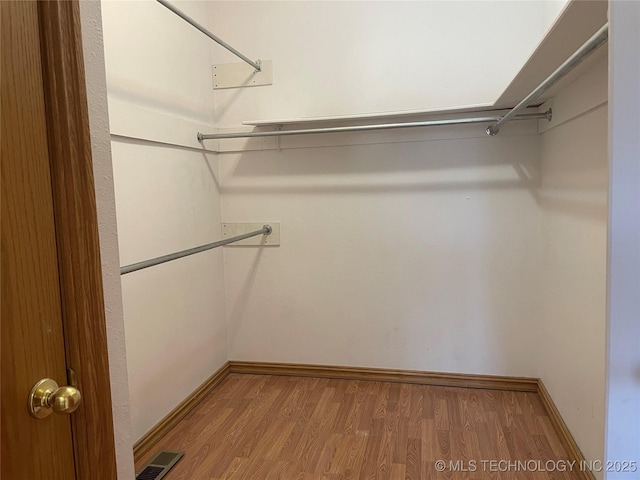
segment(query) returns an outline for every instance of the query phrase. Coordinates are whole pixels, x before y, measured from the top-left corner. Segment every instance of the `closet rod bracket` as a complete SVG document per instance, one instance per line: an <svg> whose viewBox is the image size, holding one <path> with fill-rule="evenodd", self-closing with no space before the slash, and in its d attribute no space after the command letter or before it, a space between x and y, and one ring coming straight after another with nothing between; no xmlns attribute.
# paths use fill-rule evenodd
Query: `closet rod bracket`
<svg viewBox="0 0 640 480"><path fill-rule="evenodd" d="M546 116L546 119L550 122L552 121L553 117L552 113L552 108L550 108L545 112Z"/></svg>
<svg viewBox="0 0 640 480"><path fill-rule="evenodd" d="M499 132L499 128L496 128L496 125L491 125L485 130L487 135L492 136L496 136ZM544 117L540 119L545 119L550 122L553 118L552 113L552 108L550 108L544 112L543 113ZM501 117L501 119L503 118L505 117Z"/></svg>
<svg viewBox="0 0 640 480"><path fill-rule="evenodd" d="M599 48L607 42L609 26L607 22L552 73L526 97L493 125L489 126L486 131L488 135L493 136L497 135L502 125L516 117L520 111L526 108L534 101L547 91L559 80L588 57Z"/></svg>

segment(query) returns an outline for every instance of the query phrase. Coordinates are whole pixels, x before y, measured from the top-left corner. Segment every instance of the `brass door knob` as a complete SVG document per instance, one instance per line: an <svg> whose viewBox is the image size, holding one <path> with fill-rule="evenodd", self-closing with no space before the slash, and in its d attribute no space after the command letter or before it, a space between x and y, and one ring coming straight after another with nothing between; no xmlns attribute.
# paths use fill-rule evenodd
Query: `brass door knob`
<svg viewBox="0 0 640 480"><path fill-rule="evenodd" d="M28 401L28 407L31 415L39 419L45 418L53 412L61 414L69 414L73 412L80 406L82 398L79 390L71 386L67 386L59 387L55 381L49 378L45 378L37 382L32 389Z"/></svg>

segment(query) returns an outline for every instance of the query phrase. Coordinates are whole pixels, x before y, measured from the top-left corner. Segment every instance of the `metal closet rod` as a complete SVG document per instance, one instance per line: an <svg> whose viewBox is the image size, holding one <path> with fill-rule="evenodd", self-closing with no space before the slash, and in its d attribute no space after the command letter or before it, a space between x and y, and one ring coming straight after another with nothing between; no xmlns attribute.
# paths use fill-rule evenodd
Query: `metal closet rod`
<svg viewBox="0 0 640 480"><path fill-rule="evenodd" d="M256 69L257 72L261 71L261 62L259 59L254 62L246 56L228 44L201 25L183 12L165 0L158 0L156 1L177 15L201 32L232 53Z"/></svg>
<svg viewBox="0 0 640 480"><path fill-rule="evenodd" d="M488 135L495 136L499 131L501 126L507 122L515 118L521 110L525 108L533 101L552 86L561 78L583 61L591 54L606 42L608 38L608 23L606 23L588 40L535 89L526 97L505 115L494 125L488 127L486 131Z"/></svg>
<svg viewBox="0 0 640 480"><path fill-rule="evenodd" d="M368 131L403 128L437 126L495 122L486 129L487 134L493 136L497 134L502 126L509 121L547 118L550 122L552 113L550 109L543 113L535 114L522 114L521 111L575 67L606 42L608 38L608 23L602 27L585 43L536 88L505 115L457 119L385 124L362 125L308 129L268 131L258 132L241 132L206 134L198 132L197 137L198 141L221 139L245 138L311 134L350 132Z"/></svg>
<svg viewBox="0 0 640 480"><path fill-rule="evenodd" d="M268 131L260 132L241 132L210 134L205 134L198 132L197 137L198 141L217 139L246 138L308 134L351 132L369 131L417 127L440 126L481 123L496 122L503 118L500 116L485 116L481 117L426 121L383 124L361 125L338 127L330 127L310 129ZM514 120L551 119L551 109L546 112L540 113L520 114Z"/></svg>
<svg viewBox="0 0 640 480"><path fill-rule="evenodd" d="M181 258L212 249L259 235L270 235L272 232L272 227L269 225L264 225L262 229L211 243L177 252L121 267L121 275L133 272L157 265Z"/></svg>

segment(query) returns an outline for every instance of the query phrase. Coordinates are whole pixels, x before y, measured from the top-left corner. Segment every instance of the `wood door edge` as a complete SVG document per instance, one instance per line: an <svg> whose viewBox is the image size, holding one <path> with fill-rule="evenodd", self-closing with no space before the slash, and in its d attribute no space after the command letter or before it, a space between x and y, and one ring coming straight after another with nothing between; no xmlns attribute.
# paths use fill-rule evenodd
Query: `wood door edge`
<svg viewBox="0 0 640 480"><path fill-rule="evenodd" d="M67 365L77 373L79 387L83 396L83 405L71 416L77 479L116 480L117 474L104 299L90 132L79 7L78 0L52 0L38 3L44 86L57 244Z"/></svg>

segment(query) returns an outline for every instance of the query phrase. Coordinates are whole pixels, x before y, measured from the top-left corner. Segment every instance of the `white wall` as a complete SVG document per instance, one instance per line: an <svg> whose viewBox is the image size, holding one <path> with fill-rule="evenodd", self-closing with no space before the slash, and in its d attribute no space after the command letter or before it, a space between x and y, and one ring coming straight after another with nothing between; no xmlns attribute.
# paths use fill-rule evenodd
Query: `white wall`
<svg viewBox="0 0 640 480"><path fill-rule="evenodd" d="M513 375L532 375L528 355L537 299L537 266L539 262L539 212L535 194L538 170L535 125L519 126L495 138L486 137L482 127L463 127L430 135L437 138L418 142L294 149L219 155L223 185L223 214L225 221L281 221L281 246L261 249L224 248L230 359L362 366ZM459 137L454 140L437 140L442 133Z"/></svg>
<svg viewBox="0 0 640 480"><path fill-rule="evenodd" d="M216 91L216 122L218 126L238 125L242 120L283 118L410 110L493 103L523 65L566 2L562 1L525 1L511 2L487 1L434 1L412 2L385 1L349 2L215 1L212 25L216 34L250 57L274 60L274 86ZM215 51L216 63L239 62L237 58L219 47Z"/></svg>
<svg viewBox="0 0 640 480"><path fill-rule="evenodd" d="M640 2L612 1L610 7L610 129L611 172L610 177L609 230L607 376L607 414L606 457L608 461L636 462L636 467L640 468L640 235L640 106ZM608 479L632 479L638 476L637 472L613 472L607 475Z"/></svg>
<svg viewBox="0 0 640 480"><path fill-rule="evenodd" d="M220 154L224 221L281 221L282 246L262 249L224 248L230 359L349 365L497 374L530 374L526 354L537 296L539 213L535 195L538 174L536 124L511 126L499 137L487 138L482 126L301 138L281 138L279 150ZM330 3L216 2L215 31L241 50L274 61L274 86L215 91L217 125L238 125L242 119L403 110L492 102L526 59L544 33L543 17L532 3L456 2L336 2ZM482 31L484 45L491 43L490 26L499 21L498 11L511 17L505 28L519 30L518 41L500 43L489 57L472 39ZM225 52L215 51L216 62L232 61ZM245 18L263 18L269 21L242 23Z"/></svg>
<svg viewBox="0 0 640 480"><path fill-rule="evenodd" d="M220 200L216 154L200 149L195 139L197 128L209 126L213 113L213 98L211 74L212 42L156 2L102 2L115 184L121 266L217 240L220 235ZM227 361L222 251L215 250L123 276L122 280L133 440L137 440ZM206 2L175 2L177 6L205 23L211 15L211 5Z"/></svg>
<svg viewBox="0 0 640 480"><path fill-rule="evenodd" d="M542 179L539 195L542 212L542 258L541 269L542 291L541 314L537 324L535 341L538 346L536 360L537 375L541 378L586 458L592 461L603 460L604 439L606 278L608 169L607 138L607 58L597 65L542 106L541 111L552 107L557 116L550 125L543 125L544 132L540 138L540 148ZM594 472L601 479L603 472Z"/></svg>
<svg viewBox="0 0 640 480"><path fill-rule="evenodd" d="M510 125L496 138L487 138L480 127L299 138L281 137L280 149L251 151L219 154L225 222L275 220L282 222L282 246L260 249L225 248L229 349L230 359L366 366L542 377L588 459L602 459L604 427L604 358L607 195L606 66L604 62L549 102L558 107L552 128L539 137L529 125ZM274 86L216 92L216 119L222 127L234 127L243 120L427 108L493 101L526 59L558 10L524 2L458 2L288 4L275 2L217 2L216 31L253 56L274 60ZM458 39L473 36L473 17L486 26L500 18L502 41L484 40L461 48ZM429 62L414 64L378 34L402 26L398 37L413 55L425 49ZM456 27L441 30L418 27L436 16L445 27L448 14L469 34L455 37ZM241 18L268 18L257 27L243 25ZM234 61L216 50L216 62ZM506 9L514 9L505 23Z"/></svg>
<svg viewBox="0 0 640 480"><path fill-rule="evenodd" d="M133 428L134 438L138 439L227 361L222 251L214 250L122 276ZM116 139L112 142L121 258L121 264L125 265L211 242L220 238L220 214L215 159L212 155L180 148Z"/></svg>
<svg viewBox="0 0 640 480"><path fill-rule="evenodd" d="M213 42L154 0L129 1L103 0L102 5L109 100L116 100L194 121L208 122L212 119L213 101L211 69ZM207 19L214 15L209 2L176 0L171 3L207 26Z"/></svg>
<svg viewBox="0 0 640 480"><path fill-rule="evenodd" d="M134 467L132 447L130 405L127 370L127 354L125 346L122 295L119 270L119 260L112 162L109 138L109 123L108 119L101 14L99 1L80 2L80 11L89 116L97 211L98 215L101 260L106 317L112 404L113 410L114 434L118 480L129 480L134 478Z"/></svg>
<svg viewBox="0 0 640 480"><path fill-rule="evenodd" d="M576 166L560 134L589 131L603 120L602 108L538 137L535 122L510 124L495 138L486 137L481 126L307 138L282 139L280 149L214 154L200 150L192 134L215 126L232 127L247 119L411 110L493 102L531 53L563 3L529 2L176 2L179 6L251 57L274 60L274 86L214 92L211 88L211 64L239 61L153 2L103 2L108 80L122 265L218 239L220 221L282 221L282 246L259 248L226 247L218 250L123 277L123 284L134 439L140 437L227 359L312 363L544 377L588 457L599 458L603 442L584 438L602 433L602 362L592 359L571 371L581 380L589 370L599 378L585 387L576 380L568 393L560 391L554 371L562 337L578 348L566 331L552 344L549 358L540 359L540 332L552 330L552 319L561 312L574 322L586 308L590 328L579 337L602 353L601 279L597 277L603 250L601 198L606 189L606 169L600 162L601 136L590 137L592 168L577 178L591 189L585 213L572 207L586 198L581 184L568 183L565 175ZM593 239L574 253L576 260L594 254L580 285L573 284L562 300L545 287L548 302L540 312L543 265L549 265L553 281L564 287L562 276L573 276L581 264L542 262L565 250L574 233L565 230L565 216ZM591 303L568 308L562 303L587 289ZM545 163L544 187L539 191L541 157ZM589 397L571 405L572 398L582 392ZM403 51L394 44L412 45Z"/></svg>
<svg viewBox="0 0 640 480"><path fill-rule="evenodd" d="M536 124L512 124L496 139L485 136L484 125L411 131L280 139L282 149L220 154L224 221L282 221L282 246L253 250L225 247L229 347L231 359L374 366L479 373L532 375L534 367L528 357L536 315L540 234L537 198L538 164ZM215 2L214 31L248 55L274 61L274 86L215 91L217 127L238 126L242 120L408 110L494 102L531 53L564 3L490 2ZM237 61L222 50L214 50L216 63Z"/></svg>

